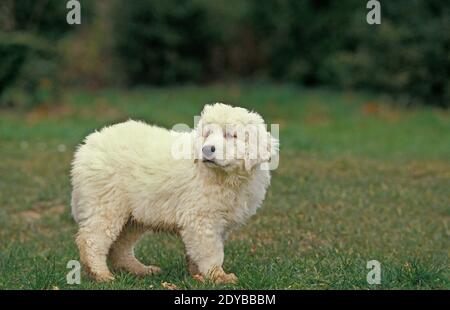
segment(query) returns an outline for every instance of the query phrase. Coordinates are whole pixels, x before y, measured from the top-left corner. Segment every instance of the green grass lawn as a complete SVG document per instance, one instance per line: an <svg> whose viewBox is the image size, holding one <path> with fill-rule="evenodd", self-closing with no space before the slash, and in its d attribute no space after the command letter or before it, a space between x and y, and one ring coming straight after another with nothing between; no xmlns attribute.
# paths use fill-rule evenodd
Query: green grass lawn
<svg viewBox="0 0 450 310"><path fill-rule="evenodd" d="M321 90L306 90L288 86L264 85L216 86L204 87L96 91L68 91L54 110L42 107L29 111L0 110L0 289L163 289L162 282L169 282L180 288L214 288L209 284L203 284L191 279L185 267L183 247L178 237L165 234L150 234L142 240L137 249L137 255L144 262L157 264L163 268L163 274L139 279L125 273L118 274L114 283L96 284L83 275L81 285L66 285L67 261L79 258L74 239L76 226L70 215L70 193L69 170L73 152L85 135L104 125L133 118L171 127L179 122L193 126L193 116L198 115L204 104L219 101L251 108L261 113L268 123L280 123L281 156L279 168L273 173L273 181L263 206L244 228L232 234L226 246L225 269L236 273L240 280L237 285L218 286L218 288L269 289L449 289L450 209L450 116L448 112L426 108L405 109L389 107L381 97L367 94ZM366 262L374 259L381 263L383 284L376 286L366 283Z"/></svg>

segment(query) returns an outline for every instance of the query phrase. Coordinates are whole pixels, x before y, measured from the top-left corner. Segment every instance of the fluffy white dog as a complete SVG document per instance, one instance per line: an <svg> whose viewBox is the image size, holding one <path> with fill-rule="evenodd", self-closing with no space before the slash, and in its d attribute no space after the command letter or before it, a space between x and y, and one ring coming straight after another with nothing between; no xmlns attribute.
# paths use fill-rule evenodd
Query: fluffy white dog
<svg viewBox="0 0 450 310"><path fill-rule="evenodd" d="M189 270L192 275L198 275L219 283L234 283L237 279L233 273L225 273L222 267L224 256L224 242L232 229L244 223L261 205L270 182L270 171L261 168L262 164L278 153L278 141L269 134L260 115L245 109L217 103L205 106L196 129L190 132L178 133L140 122L129 121L111 126L89 135L78 149L72 164L72 213L79 226L76 242L80 252L80 259L90 275L97 281L107 281L115 279L107 267L107 257L113 268L125 270L138 275L146 275L161 271L157 266L146 266L135 258L133 247L146 231L170 231L180 235L185 245ZM188 155L177 159L176 149L179 144L189 145ZM264 148L255 147L255 140L250 137L256 133Z"/></svg>

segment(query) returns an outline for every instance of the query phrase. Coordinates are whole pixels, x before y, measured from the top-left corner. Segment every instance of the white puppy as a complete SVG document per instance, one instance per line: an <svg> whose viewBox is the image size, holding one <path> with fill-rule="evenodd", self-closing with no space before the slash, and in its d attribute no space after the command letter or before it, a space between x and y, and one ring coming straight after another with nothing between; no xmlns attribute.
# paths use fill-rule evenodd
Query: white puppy
<svg viewBox="0 0 450 310"><path fill-rule="evenodd" d="M270 171L259 166L278 153L278 142L266 131L263 120L258 114L245 109L221 104L205 106L199 123L193 132L177 133L141 122L129 121L111 126L89 135L78 149L72 164L72 213L79 227L76 240L80 253L80 259L90 275L97 281L106 281L114 279L106 264L108 256L114 269L126 270L138 275L146 275L161 271L157 266L145 266L135 258L133 249L135 244L146 231L171 231L179 234L185 245L189 270L192 275L200 275L217 283L234 283L237 279L233 273L226 274L222 268L224 256L224 242L231 229L245 222L261 205L270 182ZM189 145L189 154L183 158L176 158L174 150L180 141ZM250 137L256 133L264 148L255 147L256 141Z"/></svg>

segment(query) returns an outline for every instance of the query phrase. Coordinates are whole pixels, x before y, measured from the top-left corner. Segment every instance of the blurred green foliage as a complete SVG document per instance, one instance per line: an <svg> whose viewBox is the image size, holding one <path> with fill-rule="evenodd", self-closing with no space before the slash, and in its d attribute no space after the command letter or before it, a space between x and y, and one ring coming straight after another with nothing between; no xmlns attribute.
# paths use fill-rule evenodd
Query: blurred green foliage
<svg viewBox="0 0 450 310"><path fill-rule="evenodd" d="M167 0L163 2L156 0L139 0L124 4L119 0L115 0L113 7L113 30L116 54L121 65L121 69L125 74L125 79L130 85L141 84L170 84L182 82L202 82L221 79L229 76L238 77L248 75L255 66L255 59L251 53L256 50L252 41L254 37L242 24L249 7L249 1L234 0L224 1L190 0Z"/></svg>
<svg viewBox="0 0 450 310"><path fill-rule="evenodd" d="M408 103L421 102L432 105L448 106L450 99L449 73L450 69L449 47L450 43L450 2L442 0L382 1L382 25L368 25L366 21L367 10L365 1L355 0L343 0L339 1L287 0L260 1L256 0L230 1L138 0L125 4L116 0L116 10L119 14L114 19L117 51L127 78L131 84L153 83L160 84L188 81L200 81L226 77L261 76L283 81L295 81L307 86L324 85L349 88L367 89L393 94L396 100Z"/></svg>
<svg viewBox="0 0 450 310"><path fill-rule="evenodd" d="M0 93L2 97L0 101L0 106L15 105L23 105L30 106L50 100L50 98L55 96L56 87L55 82L55 77L57 65L55 61L57 54L54 48L45 39L25 33L20 33L0 34Z"/></svg>
<svg viewBox="0 0 450 310"><path fill-rule="evenodd" d="M381 1L381 25L368 25L366 21L366 1L357 0L323 1L303 0L272 0L268 1L248 0L134 0L82 1L82 27L69 26L66 22L66 1L52 0L3 0L0 7L0 92L3 96L0 105L9 102L4 98L26 97L29 103L45 102L50 92L60 88L57 83L61 81L67 85L86 86L93 88L122 85L153 85L206 82L241 79L268 79L284 82L289 81L308 86L327 86L342 89L363 89L392 95L393 101L408 104L419 103L448 107L450 102L450 2L442 0Z"/></svg>
<svg viewBox="0 0 450 310"><path fill-rule="evenodd" d="M262 45L270 75L275 78L293 80L308 85L325 84L340 87L362 88L389 93L409 103L421 101L427 104L448 106L450 101L450 2L441 0L381 1L381 25L367 25L366 20L367 9L357 0L325 1L309 1L283 0L263 2L252 0L253 6L249 12L259 41Z"/></svg>
<svg viewBox="0 0 450 310"><path fill-rule="evenodd" d="M114 32L116 36L115 45L119 56L125 65L123 67L128 80L131 84L150 83L171 83L179 81L198 80L205 74L202 64L208 59L211 47L216 37L214 30L214 25L208 24L206 7L201 5L198 1L182 0L167 0L163 1L151 0L130 1L125 5L118 0L114 13Z"/></svg>
<svg viewBox="0 0 450 310"><path fill-rule="evenodd" d="M67 10L65 1L55 0L2 0L0 8L0 106L17 105L30 106L51 101L57 96L58 84L57 76L59 67L60 55L57 46L58 41L75 27L67 25L66 18ZM86 17L90 16L89 1L81 1L86 12Z"/></svg>

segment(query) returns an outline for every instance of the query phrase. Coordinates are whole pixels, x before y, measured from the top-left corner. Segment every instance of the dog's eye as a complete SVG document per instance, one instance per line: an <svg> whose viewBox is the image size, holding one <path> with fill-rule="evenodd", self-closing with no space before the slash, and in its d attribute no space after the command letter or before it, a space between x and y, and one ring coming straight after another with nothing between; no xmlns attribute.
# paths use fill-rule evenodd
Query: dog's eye
<svg viewBox="0 0 450 310"><path fill-rule="evenodd" d="M225 138L229 139L233 138L237 138L237 133L228 133L228 131L225 135Z"/></svg>
<svg viewBox="0 0 450 310"><path fill-rule="evenodd" d="M209 129L205 131L204 131L203 135L205 138L209 136L211 134L211 130Z"/></svg>

